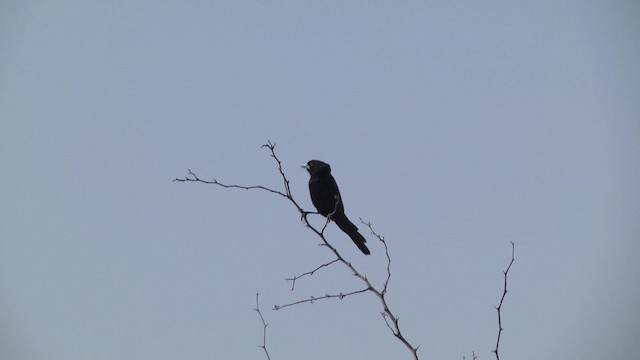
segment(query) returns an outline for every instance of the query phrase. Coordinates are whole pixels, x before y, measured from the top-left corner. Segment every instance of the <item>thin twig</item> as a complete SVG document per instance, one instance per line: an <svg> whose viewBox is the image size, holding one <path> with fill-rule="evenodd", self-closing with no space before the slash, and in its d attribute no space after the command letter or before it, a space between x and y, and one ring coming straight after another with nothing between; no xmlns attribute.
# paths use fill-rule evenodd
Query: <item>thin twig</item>
<svg viewBox="0 0 640 360"><path fill-rule="evenodd" d="M359 218L362 224L363 224L369 228L371 234L377 237L380 242L384 245L386 258L387 258L387 265L386 269L387 271L387 275L386 279L383 284L383 289L380 294L386 294L391 275L390 267L391 263L391 259L389 254L388 247L384 238L384 237L378 234L374 231L370 222L366 222L361 218Z"/></svg>
<svg viewBox="0 0 640 360"><path fill-rule="evenodd" d="M269 140L266 141L268 142L260 147L264 148L265 147L269 149L271 153L270 157L274 158L278 165L278 170L280 174L283 179L286 195L286 197L292 199L289 182L284 173L282 168L282 164L280 160L276 155L275 153L275 149L276 143L273 143Z"/></svg>
<svg viewBox="0 0 640 360"><path fill-rule="evenodd" d="M258 189L270 192L284 197L288 197L286 194L276 190L260 185L247 186L232 184L225 184L220 182L214 178L210 181L201 179L192 171L188 168L188 176L181 178L177 178L172 181L179 182L198 182L206 184L214 184L226 188L234 188L248 190Z"/></svg>
<svg viewBox="0 0 640 360"><path fill-rule="evenodd" d="M327 294L323 296L317 297L312 296L306 299L301 300L286 304L282 305L274 305L273 310L279 310L283 308L305 303L313 303L318 300L337 298L341 300L349 296L362 293L370 290L366 288L364 289L358 290L346 293L332 294Z"/></svg>
<svg viewBox="0 0 640 360"><path fill-rule="evenodd" d="M507 287L508 273L515 259L514 254L515 249L515 245L513 241L511 241L512 249L511 255L511 259L505 271L503 271L504 277L504 282L503 293L498 306L496 308L498 316L498 325L499 329L497 337L496 346L492 352L496 355L496 360L499 360L499 347L501 336L502 331L504 330L502 326L501 315L501 311L503 303L507 293Z"/></svg>
<svg viewBox="0 0 640 360"><path fill-rule="evenodd" d="M335 259L327 263L321 265L312 270L299 275L294 275L294 277L285 279L285 280L290 281L292 282L292 286L291 291L293 291L295 287L295 284L296 280L308 275L312 275L321 268L329 266L334 263L338 261L338 259Z"/></svg>
<svg viewBox="0 0 640 360"><path fill-rule="evenodd" d="M374 231L370 222L366 222L360 219L362 223L368 227L371 233L378 238L378 239L384 246L387 259L387 277L383 285L382 292L375 289L370 290L380 299L384 311L381 314L387 326L391 331L395 337L399 339L411 352L415 360L418 360L417 352L420 346L414 347L404 336L401 331L398 317L394 315L389 307L385 297L391 275L390 269L391 259L389 255L388 247L384 237Z"/></svg>
<svg viewBox="0 0 640 360"><path fill-rule="evenodd" d="M472 360L477 360L477 355L476 355L474 350L472 350ZM466 358L467 357L463 356L463 360L466 360Z"/></svg>
<svg viewBox="0 0 640 360"><path fill-rule="evenodd" d="M262 348L268 360L271 360L270 356L267 349L266 344L267 324L260 310L259 305L259 294L257 291L256 296L256 308L253 309L258 313L260 318L263 325L263 341L262 345L258 345L258 347Z"/></svg>

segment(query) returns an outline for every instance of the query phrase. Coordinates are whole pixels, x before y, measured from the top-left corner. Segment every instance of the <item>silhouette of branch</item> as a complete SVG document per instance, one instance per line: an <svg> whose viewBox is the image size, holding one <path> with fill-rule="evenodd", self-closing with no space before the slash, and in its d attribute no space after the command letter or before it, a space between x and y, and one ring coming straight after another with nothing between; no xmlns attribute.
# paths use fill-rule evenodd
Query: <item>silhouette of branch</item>
<svg viewBox="0 0 640 360"><path fill-rule="evenodd" d="M371 234L377 237L380 242L384 245L386 258L387 258L387 268L386 266L387 273L387 277L383 284L383 289L380 294L385 294L391 277L390 267L391 263L391 259L389 254L388 247L384 238L384 237L378 234L374 231L370 222L366 222L361 218L359 218L362 224L363 224L369 228Z"/></svg>
<svg viewBox="0 0 640 360"><path fill-rule="evenodd" d="M288 307L300 304L307 303L313 303L318 300L337 298L341 300L349 296L362 293L369 291L368 287L363 289L354 291L346 293L332 294L325 294L324 296L316 297L312 296L306 299L301 300L286 304L282 305L274 305L273 310L279 310Z"/></svg>
<svg viewBox="0 0 640 360"><path fill-rule="evenodd" d="M263 340L262 345L257 346L263 349L268 360L271 360L270 356L266 347L266 342L267 326L268 324L266 323L262 314L259 307L259 294L260 293L256 292L256 308L253 309L258 313L258 314L260 318L263 325Z"/></svg>
<svg viewBox="0 0 640 360"><path fill-rule="evenodd" d="M261 148L265 148L265 147L269 149L271 153L270 156L277 162L278 166L278 170L283 180L286 195L285 196L291 200L293 200L292 197L289 184L289 180L286 177L283 171L281 162L275 153L275 148L276 144L271 142L270 140L267 140L267 143L262 145Z"/></svg>
<svg viewBox="0 0 640 360"><path fill-rule="evenodd" d="M325 263L310 271L304 273L300 275L294 275L294 277L285 279L285 280L290 281L292 282L292 286L291 291L295 290L294 289L296 280L308 275L312 275L317 271L324 267L330 266L332 264L338 261L338 259L335 259L327 263Z"/></svg>
<svg viewBox="0 0 640 360"><path fill-rule="evenodd" d="M305 217L305 225L318 235L323 241L323 245L327 247L332 251L336 258L332 263L339 261L349 269L351 273L366 284L366 288L345 294L329 295L318 297L310 297L306 299L283 305L274 305L274 310L279 310L286 307L306 303L313 303L318 300L322 299L339 298L341 299L347 296L362 293L368 291L374 294L380 301L383 308L381 314L387 326L395 337L401 341L412 353L414 360L418 360L417 350L419 346L415 347L405 338L400 329L399 318L393 314L387 302L385 297L391 275L390 269L391 259L389 255L388 248L384 237L376 233L373 229L370 223L361 220L363 224L367 225L372 234L377 237L384 247L387 260L387 277L383 284L382 290L379 290L374 287L365 275L361 274L351 263L344 259L337 249L330 244L326 239L323 232L324 227L320 231L307 222Z"/></svg>
<svg viewBox="0 0 640 360"><path fill-rule="evenodd" d="M302 223L321 239L321 245L328 248L334 255L335 259L299 276L287 280L293 282L292 289L294 289L296 280L304 276L311 275L320 269L339 262L346 266L352 274L363 282L365 286L363 289L337 294L328 294L318 297L311 297L283 305L274 305L273 309L277 310L304 303L312 303L318 300L337 298L342 299L346 297L367 292L371 292L380 300L383 310L380 312L387 326L395 337L401 341L412 353L414 360L418 360L417 352L418 348L411 345L401 332L398 317L393 314L385 298L391 276L390 266L391 260L387 244L383 237L374 232L370 223L366 223L360 219L369 229L373 235L377 237L384 247L387 260L387 276L380 290L374 287L367 277L360 272L349 262L341 254L325 237L324 231L331 220L332 213L328 216L321 229L314 227L308 220L308 215L318 213L305 211L294 199L291 193L288 179L283 171L282 164L275 152L276 144L269 141L261 147L269 149L271 157L276 161L279 174L283 178L284 192L259 185L247 186L233 184L231 185L219 182L215 178L211 181L201 180L190 168L186 177L173 179L178 182L198 182L208 184L212 184L226 188L235 188L247 190L263 190L284 197L292 203L300 213ZM336 210L340 202L339 198L336 203Z"/></svg>
<svg viewBox="0 0 640 360"><path fill-rule="evenodd" d="M472 351L472 356L471 360L477 360L477 354L476 356L475 351ZM466 360L465 356L463 356L463 360Z"/></svg>
<svg viewBox="0 0 640 360"><path fill-rule="evenodd" d="M503 293L498 306L496 308L498 316L498 325L499 329L497 337L496 346L492 352L496 355L496 360L499 360L499 348L501 336L502 331L504 330L502 326L501 313L502 306L507 293L507 287L508 273L515 259L514 255L515 249L515 245L513 241L511 241L512 249L511 255L511 259L505 271L503 271L504 277L504 282Z"/></svg>
<svg viewBox="0 0 640 360"><path fill-rule="evenodd" d="M211 184L223 187L224 188L232 188L248 190L262 190L287 198L298 210L305 219L308 214L313 212L307 212L302 209L293 198L290 190L289 181L284 173L281 162L275 153L276 143L272 143L271 141L267 141L267 143L262 145L261 148L268 148L270 152L270 156L276 161L278 170L283 180L284 188L284 192L260 185L251 185L251 186L232 184L227 184L220 182L214 178L211 180L205 180L198 177L192 170L188 169L188 175L183 178L175 178L173 182L198 182L206 184Z"/></svg>
<svg viewBox="0 0 640 360"><path fill-rule="evenodd" d="M258 189L270 192L284 197L288 197L285 193L266 187L259 185L247 186L232 184L225 184L220 182L214 178L210 181L201 179L193 172L188 168L188 175L183 178L177 178L172 181L179 182L200 182L206 184L214 184L226 188L234 188L248 190Z"/></svg>
<svg viewBox="0 0 640 360"><path fill-rule="evenodd" d="M368 227L371 234L377 237L378 239L384 246L387 259L387 277L383 284L381 292L371 287L370 291L374 293L380 300L384 310L381 314L387 326L391 331L395 337L399 339L411 352L415 360L418 359L417 351L420 346L415 347L405 338L401 331L399 324L399 317L395 316L390 309L385 297L388 288L388 284L391 277L390 267L391 263L391 259L389 255L388 247L384 237L374 231L370 222L366 222L360 219L362 223Z"/></svg>

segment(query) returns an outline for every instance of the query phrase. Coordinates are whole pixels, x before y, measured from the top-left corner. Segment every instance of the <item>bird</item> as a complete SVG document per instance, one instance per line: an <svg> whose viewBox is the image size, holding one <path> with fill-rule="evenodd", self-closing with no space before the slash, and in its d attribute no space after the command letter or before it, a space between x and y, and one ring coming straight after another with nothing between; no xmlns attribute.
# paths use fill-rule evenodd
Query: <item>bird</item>
<svg viewBox="0 0 640 360"><path fill-rule="evenodd" d="M370 251L365 244L366 240L358 231L358 229L347 217L344 212L344 207L340 193L336 182L331 173L330 165L320 160L311 160L301 166L310 173L309 187L310 195L313 204L319 213L333 221L341 230L347 234L361 251L366 255L370 255Z"/></svg>

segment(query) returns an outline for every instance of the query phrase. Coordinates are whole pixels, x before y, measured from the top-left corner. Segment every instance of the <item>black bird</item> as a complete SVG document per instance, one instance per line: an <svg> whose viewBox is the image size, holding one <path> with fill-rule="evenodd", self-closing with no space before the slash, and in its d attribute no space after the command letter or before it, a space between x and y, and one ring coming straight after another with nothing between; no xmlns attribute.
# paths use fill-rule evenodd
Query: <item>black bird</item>
<svg viewBox="0 0 640 360"><path fill-rule="evenodd" d="M331 173L331 168L328 164L318 160L312 160L301 166L309 172L311 177L309 181L309 189L312 202L320 214L333 220L340 229L347 234L364 254L369 255L371 251L365 246L366 239L358 232L358 228L347 218L344 212L344 208L337 184Z"/></svg>

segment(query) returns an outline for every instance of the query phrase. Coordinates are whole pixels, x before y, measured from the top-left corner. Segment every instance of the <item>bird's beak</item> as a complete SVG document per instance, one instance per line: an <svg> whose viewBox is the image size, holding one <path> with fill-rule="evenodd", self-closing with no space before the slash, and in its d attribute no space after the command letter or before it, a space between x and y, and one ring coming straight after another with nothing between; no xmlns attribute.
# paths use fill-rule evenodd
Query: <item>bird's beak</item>
<svg viewBox="0 0 640 360"><path fill-rule="evenodd" d="M309 166L306 162L305 164L302 164L301 167L305 169L309 170Z"/></svg>

